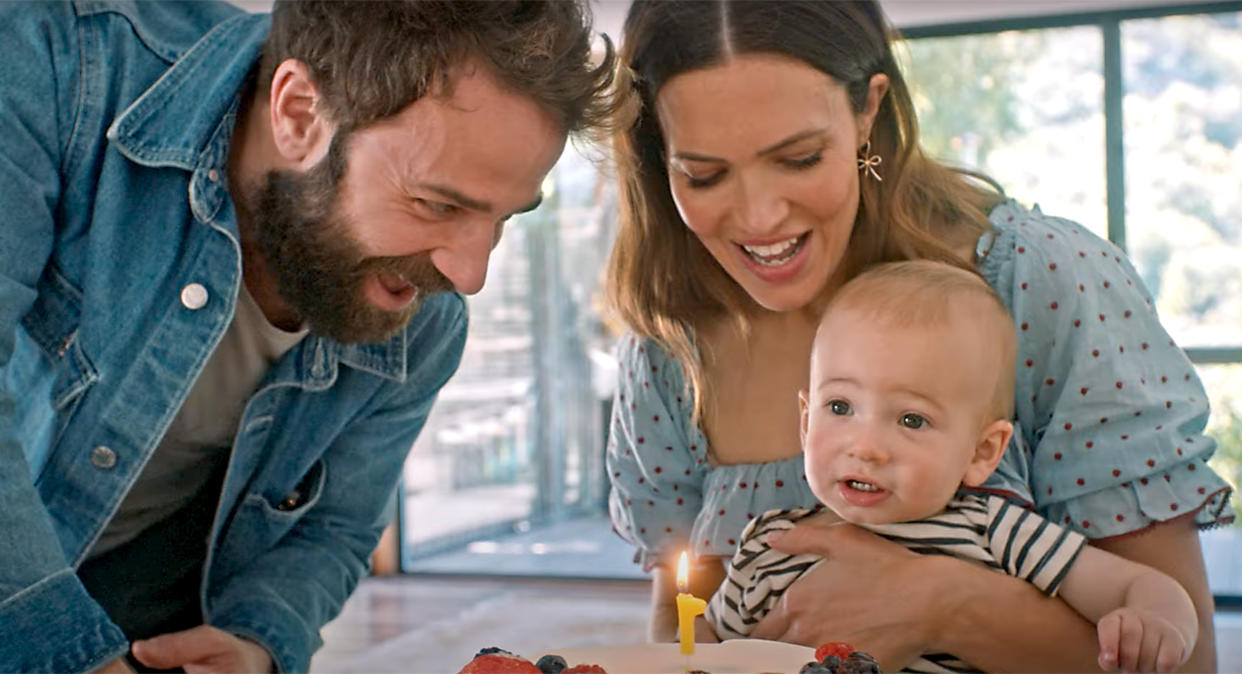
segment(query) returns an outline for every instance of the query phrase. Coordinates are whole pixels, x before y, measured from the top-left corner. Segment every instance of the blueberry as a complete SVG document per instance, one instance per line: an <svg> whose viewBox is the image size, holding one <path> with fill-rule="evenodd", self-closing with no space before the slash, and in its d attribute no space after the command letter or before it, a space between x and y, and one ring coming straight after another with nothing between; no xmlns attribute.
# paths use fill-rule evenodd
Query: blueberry
<svg viewBox="0 0 1242 674"><path fill-rule="evenodd" d="M569 666L566 661L562 656L549 654L543 656L537 661L536 666L539 670L545 674L558 674Z"/></svg>
<svg viewBox="0 0 1242 674"><path fill-rule="evenodd" d="M492 646L494 647L487 647L480 650L474 657L479 657L485 655L498 654L513 657L517 657L513 653L501 648Z"/></svg>
<svg viewBox="0 0 1242 674"><path fill-rule="evenodd" d="M876 661L874 657L868 653L860 651L854 651L847 657L850 659L859 660L861 661L875 663Z"/></svg>
<svg viewBox="0 0 1242 674"><path fill-rule="evenodd" d="M818 662L808 662L800 669L798 674L835 674L833 671L827 668L822 664Z"/></svg>
<svg viewBox="0 0 1242 674"><path fill-rule="evenodd" d="M832 672L836 672L842 663L842 659L838 656L834 654L829 654L821 661L825 668Z"/></svg>

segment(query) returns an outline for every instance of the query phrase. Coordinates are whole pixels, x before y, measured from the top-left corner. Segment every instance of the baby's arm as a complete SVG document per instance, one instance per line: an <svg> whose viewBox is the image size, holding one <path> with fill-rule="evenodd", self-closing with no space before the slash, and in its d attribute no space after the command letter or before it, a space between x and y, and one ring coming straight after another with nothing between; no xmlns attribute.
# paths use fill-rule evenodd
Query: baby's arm
<svg viewBox="0 0 1242 674"><path fill-rule="evenodd" d="M1184 663L1190 655L1197 639L1198 625L1194 604L1180 584L1164 573L1088 545L1084 546L1059 588L1060 597L1081 614L1096 623L1100 646L1099 665L1107 671L1171 672Z"/></svg>

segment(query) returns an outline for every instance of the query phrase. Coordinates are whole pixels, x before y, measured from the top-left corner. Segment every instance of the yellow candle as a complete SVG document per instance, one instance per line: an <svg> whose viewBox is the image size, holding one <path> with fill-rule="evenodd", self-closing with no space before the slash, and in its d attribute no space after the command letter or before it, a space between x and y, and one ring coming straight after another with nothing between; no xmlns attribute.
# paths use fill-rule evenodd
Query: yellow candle
<svg viewBox="0 0 1242 674"><path fill-rule="evenodd" d="M694 653L695 638L694 633L694 621L696 616L704 613L707 602L688 593L688 560L687 555L684 551L679 558L677 577L677 587L679 592L676 598L677 606L680 643L680 653L688 655Z"/></svg>

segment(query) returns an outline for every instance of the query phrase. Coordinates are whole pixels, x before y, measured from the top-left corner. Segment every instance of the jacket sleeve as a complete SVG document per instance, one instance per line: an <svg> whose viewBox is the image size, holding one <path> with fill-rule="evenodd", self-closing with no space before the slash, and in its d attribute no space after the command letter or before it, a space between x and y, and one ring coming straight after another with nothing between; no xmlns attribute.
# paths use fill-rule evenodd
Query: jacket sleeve
<svg viewBox="0 0 1242 674"><path fill-rule="evenodd" d="M80 58L71 8L65 3L5 3L0 6L0 44L4 45L5 68L0 68L0 636L0 669L7 671L80 671L94 669L126 651L126 638L98 604L92 600L66 560L51 519L34 486L27 443L34 442L19 435L15 396L29 392L13 391L14 358L23 319L37 300L37 287L51 256L61 195L61 172L67 161L81 89Z"/></svg>
<svg viewBox="0 0 1242 674"><path fill-rule="evenodd" d="M404 384L391 384L377 402L334 441L323 458L325 478L318 500L279 543L211 593L208 622L218 628L253 639L266 647L281 672L308 672L312 653L320 647L319 629L337 615L369 565L369 558L392 514L389 508L405 457L425 423L436 396L459 365L466 338L467 320L463 301L455 294L444 315L419 331L421 336L410 350L409 363L420 363Z"/></svg>

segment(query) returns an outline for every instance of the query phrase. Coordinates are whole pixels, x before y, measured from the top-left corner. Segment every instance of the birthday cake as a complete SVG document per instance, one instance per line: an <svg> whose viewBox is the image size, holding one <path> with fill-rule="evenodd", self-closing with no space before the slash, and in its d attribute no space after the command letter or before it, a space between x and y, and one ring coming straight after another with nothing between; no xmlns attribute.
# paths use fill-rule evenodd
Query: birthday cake
<svg viewBox="0 0 1242 674"><path fill-rule="evenodd" d="M483 649L459 674L684 674L691 672L716 674L881 674L873 658L842 644L826 644L817 649L787 643L753 639L737 639L714 644L697 644L693 654L683 656L677 643L651 643L559 649L544 655L534 662L498 648Z"/></svg>

